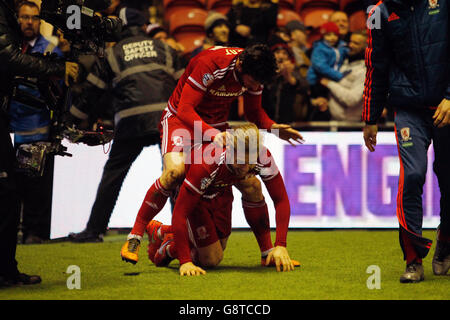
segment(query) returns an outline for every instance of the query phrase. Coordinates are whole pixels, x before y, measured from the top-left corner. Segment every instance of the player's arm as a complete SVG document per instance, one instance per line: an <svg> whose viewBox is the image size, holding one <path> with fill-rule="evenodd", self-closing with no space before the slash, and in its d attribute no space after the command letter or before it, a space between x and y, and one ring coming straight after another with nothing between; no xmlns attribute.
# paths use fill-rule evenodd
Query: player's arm
<svg viewBox="0 0 450 320"><path fill-rule="evenodd" d="M384 16L381 21L381 28L368 28L368 46L366 49L366 65L367 69L364 87L362 120L367 124L364 128L364 139L366 147L372 152L375 151L376 139L378 129L377 122L381 116L383 110L386 105L387 99L389 79L389 70L390 58L388 40L385 34L386 27L384 26L386 18ZM384 15L379 4L372 9L369 15L369 19L374 15Z"/></svg>
<svg viewBox="0 0 450 320"><path fill-rule="evenodd" d="M172 226L174 234L174 240L176 244L178 259L180 263L180 275L194 275L205 274L204 270L194 265L191 258L188 232L187 225L187 217L192 214L197 205L200 201L202 195L207 186L202 184L202 180L209 177L208 171L201 165L192 164L181 187L177 198L172 217Z"/></svg>
<svg viewBox="0 0 450 320"><path fill-rule="evenodd" d="M188 127L193 128L196 122L201 124L201 131L204 137L207 139L213 140L215 135L220 132L204 122L194 108L199 105L203 99L207 91L207 87L214 79L212 70L207 64L208 61L204 61L200 58L194 62L195 64L187 79L185 84L182 90L181 97L179 102L177 115Z"/></svg>
<svg viewBox="0 0 450 320"><path fill-rule="evenodd" d="M293 129L290 125L284 124L277 124L270 118L262 107L261 101L262 99L262 87L261 91L253 92L254 91L249 91L244 94L244 113L247 120L254 123L261 129L271 130L277 134L279 138L287 141L293 146L293 141L299 143L303 143L303 137L297 130Z"/></svg>

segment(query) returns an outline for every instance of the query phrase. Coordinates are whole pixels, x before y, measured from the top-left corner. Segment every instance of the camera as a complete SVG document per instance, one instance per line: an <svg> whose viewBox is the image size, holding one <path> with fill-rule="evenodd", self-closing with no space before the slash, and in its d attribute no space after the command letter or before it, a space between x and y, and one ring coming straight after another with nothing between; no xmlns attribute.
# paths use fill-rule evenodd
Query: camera
<svg viewBox="0 0 450 320"><path fill-rule="evenodd" d="M12 99L26 105L42 109L48 109L51 116L49 142L38 142L20 145L17 150L17 158L20 170L31 176L42 176L47 155L73 156L66 152L67 148L61 144L64 138L74 143L82 143L92 146L109 143L113 137L113 130L109 130L95 124L88 130L77 129L67 116L71 105L71 88L64 88L61 80L14 77ZM66 59L80 63L83 56L94 56L103 57L105 42L115 41L121 30L121 19L102 17L95 13L109 7L110 0L43 0L41 6L41 18L63 32L65 38L71 43L71 53ZM79 20L78 28L72 28L68 22L71 17ZM54 55L32 54L41 56L45 59L61 59ZM39 90L39 98L27 92Z"/></svg>
<svg viewBox="0 0 450 320"><path fill-rule="evenodd" d="M79 54L94 54L102 56L105 42L112 42L116 41L119 33L121 32L122 24L120 19L103 17L95 13L107 9L110 5L110 0L43 0L41 6L41 18L60 30L64 33L64 37L70 42L71 46L72 60L76 61Z"/></svg>

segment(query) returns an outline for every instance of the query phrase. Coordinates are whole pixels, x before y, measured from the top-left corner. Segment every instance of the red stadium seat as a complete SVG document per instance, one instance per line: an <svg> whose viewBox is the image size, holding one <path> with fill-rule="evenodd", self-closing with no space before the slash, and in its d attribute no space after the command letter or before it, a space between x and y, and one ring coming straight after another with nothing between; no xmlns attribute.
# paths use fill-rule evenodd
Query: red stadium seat
<svg viewBox="0 0 450 320"><path fill-rule="evenodd" d="M295 10L295 0L280 0L279 3L279 8L282 9L286 9Z"/></svg>
<svg viewBox="0 0 450 320"><path fill-rule="evenodd" d="M303 9L300 13L300 16L305 26L315 27L319 27L326 22L327 22L330 16L334 11L333 9L329 8L305 8L307 9Z"/></svg>
<svg viewBox="0 0 450 320"><path fill-rule="evenodd" d="M330 8L337 10L339 7L339 0L297 0L296 3L296 11L300 13L302 9L307 8L315 7Z"/></svg>
<svg viewBox="0 0 450 320"><path fill-rule="evenodd" d="M277 18L277 26L279 27L283 27L289 22L293 20L297 20L301 21L302 20L300 16L295 11L287 9L281 9L280 7L279 12Z"/></svg>
<svg viewBox="0 0 450 320"><path fill-rule="evenodd" d="M349 16L349 27L351 32L362 30L366 29L366 25L367 19L366 14L364 11L360 10L355 12Z"/></svg>
<svg viewBox="0 0 450 320"><path fill-rule="evenodd" d="M206 10L197 8L179 8L171 14L169 22L169 33L173 35L181 29L185 31L204 32L204 25L206 18L208 14Z"/></svg>
<svg viewBox="0 0 450 320"><path fill-rule="evenodd" d="M206 9L206 0L164 0L163 4L164 6L164 19L166 22L170 21L170 17L173 13L173 12L178 10L181 8L193 8Z"/></svg>
<svg viewBox="0 0 450 320"><path fill-rule="evenodd" d="M203 32L197 32L187 31L180 30L180 31L175 33L174 36L177 42L181 43L184 47L185 49L184 54L188 55L196 48L202 45L205 37L205 33Z"/></svg>
<svg viewBox="0 0 450 320"><path fill-rule="evenodd" d="M208 10L213 10L215 11L223 14L226 15L230 9L232 5L232 0L208 0L207 5Z"/></svg>

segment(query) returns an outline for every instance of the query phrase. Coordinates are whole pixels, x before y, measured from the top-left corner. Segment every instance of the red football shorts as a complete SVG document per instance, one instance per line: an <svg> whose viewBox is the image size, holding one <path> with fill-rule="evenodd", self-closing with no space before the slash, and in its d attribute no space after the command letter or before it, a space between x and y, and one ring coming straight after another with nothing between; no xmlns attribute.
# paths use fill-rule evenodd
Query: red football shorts
<svg viewBox="0 0 450 320"><path fill-rule="evenodd" d="M188 227L190 242L197 248L201 248L206 247L220 240L228 237L231 233L232 204L233 200L232 188L230 186L224 193L219 195L212 199L202 199L198 206L188 218Z"/></svg>
<svg viewBox="0 0 450 320"><path fill-rule="evenodd" d="M198 143L203 144L211 141L203 141L202 138L201 126L199 126L197 130L195 127L189 128L174 114L166 108L163 113L158 128L160 132L161 143L161 153L163 157L166 153L175 152L180 152L189 153L193 145ZM225 122L210 125L221 131L225 130L230 126Z"/></svg>

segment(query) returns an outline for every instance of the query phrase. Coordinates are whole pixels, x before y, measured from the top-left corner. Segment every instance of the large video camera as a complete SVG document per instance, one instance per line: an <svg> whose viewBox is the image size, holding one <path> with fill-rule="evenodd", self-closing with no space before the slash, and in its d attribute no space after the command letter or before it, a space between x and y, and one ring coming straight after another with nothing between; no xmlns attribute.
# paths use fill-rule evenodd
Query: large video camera
<svg viewBox="0 0 450 320"><path fill-rule="evenodd" d="M65 138L74 143L82 143L92 146L109 143L113 137L113 131L106 129L101 125L93 124L93 128L86 130L79 130L67 120L71 102L71 88L63 88L60 81L49 79L43 79L16 77L14 81L14 91L12 97L15 101L38 108L49 109L51 116L50 134L49 142L40 142L21 145L17 151L17 157L20 169L32 176L42 176L47 155L71 156L67 151L66 147L62 145L62 140ZM110 0L43 0L41 6L41 18L63 32L65 37L71 44L70 55L66 58L72 61L79 62L81 56L92 55L103 57L106 42L116 41L122 27L121 20L99 16L95 13L109 8ZM40 97L27 93L31 90L40 92ZM54 55L46 55L45 59L59 59Z"/></svg>
<svg viewBox="0 0 450 320"><path fill-rule="evenodd" d="M70 42L72 59L76 61L80 54L94 54L102 56L105 42L112 42L116 41L122 26L120 19L106 17L102 17L96 13L107 9L110 5L110 0L43 0L41 7L41 18L60 30L64 33L64 37Z"/></svg>

